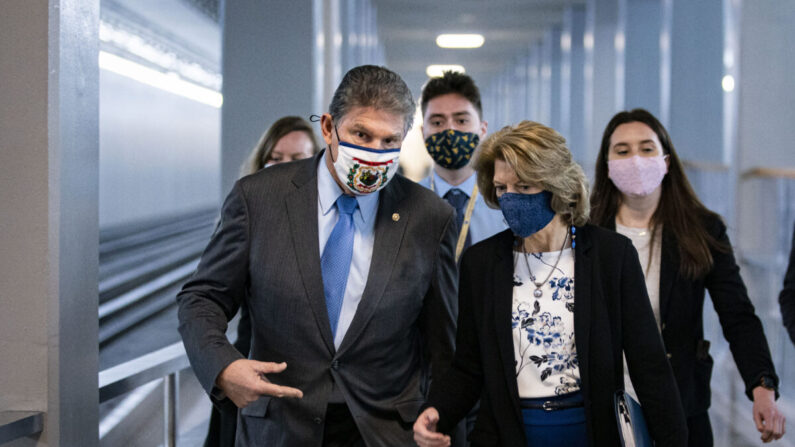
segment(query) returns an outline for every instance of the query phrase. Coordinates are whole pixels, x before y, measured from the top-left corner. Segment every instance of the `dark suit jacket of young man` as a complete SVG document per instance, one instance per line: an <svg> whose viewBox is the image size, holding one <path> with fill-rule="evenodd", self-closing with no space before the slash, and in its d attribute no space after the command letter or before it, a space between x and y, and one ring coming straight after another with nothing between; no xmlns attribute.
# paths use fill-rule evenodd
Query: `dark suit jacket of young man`
<svg viewBox="0 0 795 447"><path fill-rule="evenodd" d="M322 152L314 158L275 166L239 180L224 203L221 223L204 252L197 271L178 295L180 329L192 367L204 388L215 398L220 397L214 381L225 367L243 356L225 339L226 322L234 316L242 300L247 299L252 323L251 360L288 363L285 372L268 376L273 383L302 389L303 399L281 399L264 396L239 412L236 445L299 446L321 446L325 413L334 382L346 401L367 446L412 445L412 426L424 397L428 375L439 376L449 365L453 356L457 305L457 272L454 259L455 229L454 210L432 192L398 175L381 192L376 216L373 252L367 283L354 318L339 348L335 350L326 307L319 255L317 166L324 161Z"/></svg>
<svg viewBox="0 0 795 447"><path fill-rule="evenodd" d="M675 375L685 410L688 417L706 413L711 403L711 390L710 385L713 361L709 353L709 342L704 340L703 315L705 292L709 291L712 304L717 314L724 334L746 387L746 395L752 400L752 389L759 385L762 377L766 376L778 381L763 328L750 300L732 251L711 250L714 265L707 275L697 280L691 280L683 277L679 270L681 261L678 243L672 232L663 228L659 291L661 332L668 356ZM725 224L719 218L709 218L704 223L705 229L716 240L731 248ZM610 230L615 228L615 218L611 218Z"/></svg>
<svg viewBox="0 0 795 447"><path fill-rule="evenodd" d="M623 388L623 346L636 391L643 407L649 429L659 446L681 447L687 444L686 422L671 368L667 361L648 298L637 253L627 238L610 231L588 225L576 228L574 299L575 338L589 441L592 446L619 446L619 438L614 410L614 392ZM526 446L517 382L511 319L513 295L514 256L512 252L514 237L509 229L471 247L463 257L460 273L457 350L451 370L432 384L428 405L436 407L440 414L439 429L446 432L481 396L481 406L475 426L469 437L473 446Z"/></svg>

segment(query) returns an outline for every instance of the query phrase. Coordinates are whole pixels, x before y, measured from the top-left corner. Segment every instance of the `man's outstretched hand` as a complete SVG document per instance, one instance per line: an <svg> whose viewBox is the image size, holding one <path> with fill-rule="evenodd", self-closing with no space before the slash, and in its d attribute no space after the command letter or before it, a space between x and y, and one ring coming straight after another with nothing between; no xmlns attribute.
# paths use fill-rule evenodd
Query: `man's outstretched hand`
<svg viewBox="0 0 795 447"><path fill-rule="evenodd" d="M299 389L277 385L270 382L264 375L283 372L287 367L286 363L263 362L245 359L240 359L231 363L221 372L216 380L216 384L228 398L232 400L238 408L243 408L265 395L281 398L303 398L303 393Z"/></svg>

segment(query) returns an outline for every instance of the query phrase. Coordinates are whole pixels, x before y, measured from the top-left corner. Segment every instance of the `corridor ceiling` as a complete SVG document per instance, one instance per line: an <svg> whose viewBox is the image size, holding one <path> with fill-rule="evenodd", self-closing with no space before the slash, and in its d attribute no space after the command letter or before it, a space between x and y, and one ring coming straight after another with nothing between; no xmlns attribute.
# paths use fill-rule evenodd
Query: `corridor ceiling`
<svg viewBox="0 0 795 447"><path fill-rule="evenodd" d="M583 4L585 0L372 0L377 7L379 39L384 43L388 66L401 74L415 93L419 94L422 85L427 79L425 68L431 64L460 64L482 86L512 61L517 55L527 51L532 43L539 41L550 26L561 23L564 9L570 4ZM437 35L444 33L478 33L484 35L486 44L476 49L443 49L436 46L435 40Z"/></svg>

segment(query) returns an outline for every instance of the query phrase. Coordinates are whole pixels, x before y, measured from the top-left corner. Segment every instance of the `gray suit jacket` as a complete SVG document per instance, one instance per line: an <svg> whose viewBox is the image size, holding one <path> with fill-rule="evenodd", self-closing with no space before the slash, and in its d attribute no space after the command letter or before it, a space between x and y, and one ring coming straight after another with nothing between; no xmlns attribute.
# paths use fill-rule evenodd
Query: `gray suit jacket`
<svg viewBox="0 0 795 447"><path fill-rule="evenodd" d="M321 446L324 416L334 382L340 389L368 447L413 445L411 428L421 405L429 376L439 377L452 361L457 313L457 273L454 258L455 230L453 209L432 192L398 175L381 192L376 219L373 254L367 284L353 321L338 350L334 347L325 302L319 257L316 164L324 162L322 151L316 158L271 167L238 181L224 203L220 224L205 251L196 272L178 295L180 330L193 369L206 391L217 398L216 377L225 367L242 356L226 339L227 321L234 316L242 300L247 300L252 320L251 359L288 363L285 372L268 377L272 382L301 389L305 396L299 400L263 397L239 412L236 445Z"/></svg>

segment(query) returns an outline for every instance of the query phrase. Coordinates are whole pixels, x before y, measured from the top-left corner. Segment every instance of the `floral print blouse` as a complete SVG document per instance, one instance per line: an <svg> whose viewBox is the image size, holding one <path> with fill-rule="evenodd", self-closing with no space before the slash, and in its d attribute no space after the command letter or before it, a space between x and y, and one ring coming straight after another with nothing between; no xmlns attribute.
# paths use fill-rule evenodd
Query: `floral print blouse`
<svg viewBox="0 0 795 447"><path fill-rule="evenodd" d="M573 250L569 248L562 251L526 254L514 252L513 298L512 309L512 328L517 382L520 398L536 398L562 395L578 391L581 383L575 343L574 324L574 259ZM539 298L534 282L546 280L538 289L542 293ZM561 259L553 270L559 254Z"/></svg>

